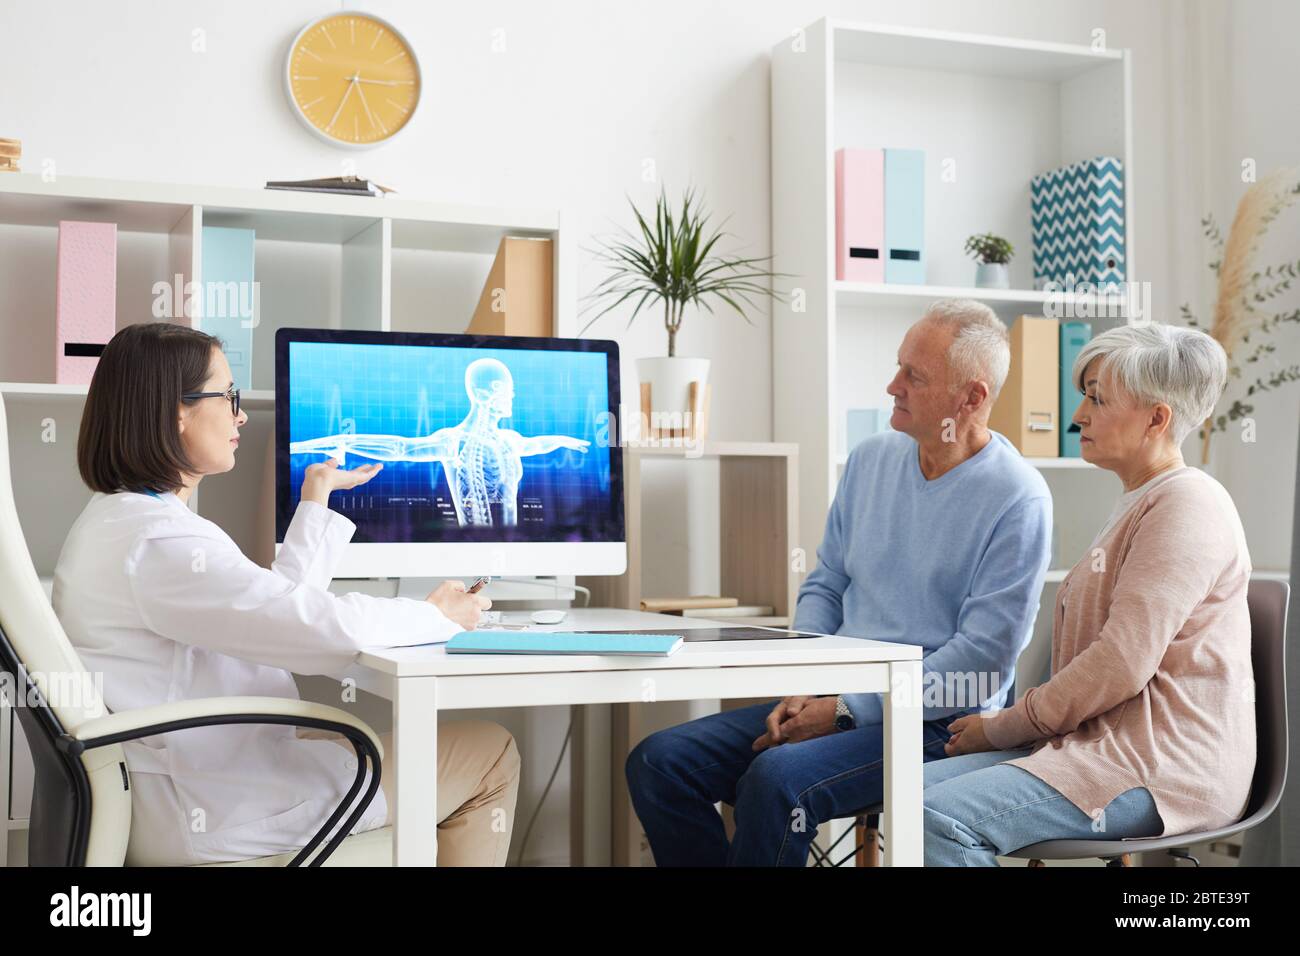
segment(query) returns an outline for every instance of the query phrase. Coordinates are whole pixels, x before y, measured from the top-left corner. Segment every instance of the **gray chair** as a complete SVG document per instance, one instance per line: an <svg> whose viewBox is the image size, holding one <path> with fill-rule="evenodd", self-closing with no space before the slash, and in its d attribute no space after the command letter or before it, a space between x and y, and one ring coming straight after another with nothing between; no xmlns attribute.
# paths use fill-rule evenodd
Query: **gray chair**
<svg viewBox="0 0 1300 956"><path fill-rule="evenodd" d="M218 865L309 866L327 865L386 865L391 859L391 826L348 836L378 790L382 755L380 740L366 724L343 710L311 702L280 698L234 697L187 700L110 714L47 599L25 543L13 497L4 400L0 396L0 670L12 675L17 715L33 754L35 785L28 844L28 864L35 866L119 866L125 864L132 818L130 778L121 744L127 741L197 727L246 723L287 725L337 731L357 750L357 776L348 793L301 851ZM368 787L364 775L374 767Z"/></svg>
<svg viewBox="0 0 1300 956"><path fill-rule="evenodd" d="M1247 830L1265 820L1277 807L1286 781L1288 746L1284 651L1289 592L1288 583L1272 580L1251 580L1248 595L1252 635L1252 658L1255 683L1257 758L1249 800L1242 819L1231 825L1204 832L1186 833L1166 837L1113 840L1049 840L1022 847L1006 856L1030 860L1029 866L1043 866L1042 860L1106 859L1108 866L1130 866L1132 853L1168 851L1172 856L1199 864L1186 848Z"/></svg>

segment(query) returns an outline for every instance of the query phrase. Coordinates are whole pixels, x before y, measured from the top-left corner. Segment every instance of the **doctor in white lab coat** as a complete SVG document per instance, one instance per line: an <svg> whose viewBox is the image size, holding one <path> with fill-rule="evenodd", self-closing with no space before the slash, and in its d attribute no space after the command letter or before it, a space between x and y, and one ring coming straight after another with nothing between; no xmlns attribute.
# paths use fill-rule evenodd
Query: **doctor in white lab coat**
<svg viewBox="0 0 1300 956"><path fill-rule="evenodd" d="M368 645L400 646L440 641L477 624L488 600L466 593L462 582L446 582L424 601L329 592L332 570L356 526L328 506L329 492L364 484L383 466L370 464L347 472L332 461L311 466L278 557L270 571L250 561L221 528L191 511L186 503L203 476L234 468L239 429L246 422L219 339L165 322L125 327L106 346L89 389L78 442L78 470L95 494L69 533L56 567L53 597L56 612L89 672L102 674L105 702L113 712L193 698L248 695L298 698L292 674L338 674ZM187 729L124 744L134 800L128 862L138 865L172 865L244 859L299 849L323 823L355 780L356 753L340 739L300 736L292 726L247 725ZM499 822L513 819L520 761L511 735L496 724L464 720L439 726L439 864L504 865L510 830ZM388 821L389 770L385 762L381 789L355 831L382 826Z"/></svg>

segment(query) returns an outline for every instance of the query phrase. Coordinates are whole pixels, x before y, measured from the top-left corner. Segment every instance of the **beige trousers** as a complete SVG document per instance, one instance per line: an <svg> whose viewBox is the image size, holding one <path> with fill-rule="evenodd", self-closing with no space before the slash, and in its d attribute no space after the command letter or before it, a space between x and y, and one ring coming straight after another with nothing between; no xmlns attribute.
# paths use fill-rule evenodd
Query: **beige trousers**
<svg viewBox="0 0 1300 956"><path fill-rule="evenodd" d="M512 735L499 725L488 721L468 720L438 724L437 795L438 843L437 860L438 866L504 866L507 859L519 784L520 758ZM389 807L387 825L391 825L395 794L395 762L391 732L379 735L384 751L380 783ZM353 747L337 732L299 729L299 737L331 740L353 753Z"/></svg>

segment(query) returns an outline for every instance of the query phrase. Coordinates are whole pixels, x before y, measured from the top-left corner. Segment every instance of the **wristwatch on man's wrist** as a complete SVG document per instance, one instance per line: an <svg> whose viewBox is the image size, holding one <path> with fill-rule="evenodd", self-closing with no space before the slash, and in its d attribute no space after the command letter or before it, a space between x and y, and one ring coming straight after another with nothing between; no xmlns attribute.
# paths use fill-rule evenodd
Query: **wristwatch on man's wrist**
<svg viewBox="0 0 1300 956"><path fill-rule="evenodd" d="M854 729L855 725L854 719L842 695L836 697L835 718L835 726L838 731L845 731Z"/></svg>

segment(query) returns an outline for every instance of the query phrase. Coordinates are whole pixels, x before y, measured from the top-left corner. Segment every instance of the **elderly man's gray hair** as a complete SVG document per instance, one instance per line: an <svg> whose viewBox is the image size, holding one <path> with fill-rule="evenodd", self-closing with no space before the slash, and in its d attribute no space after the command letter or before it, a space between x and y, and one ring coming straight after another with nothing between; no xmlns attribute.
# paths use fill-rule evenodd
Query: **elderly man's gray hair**
<svg viewBox="0 0 1300 956"><path fill-rule="evenodd" d="M977 379L985 382L989 389L990 409L1007 377L1010 363L1010 351L1007 329L991 308L980 302L968 299L936 300L926 311L922 320L936 322L953 329L954 337L948 353L948 359L954 381L962 386Z"/></svg>
<svg viewBox="0 0 1300 956"><path fill-rule="evenodd" d="M1226 352L1214 338L1199 330L1151 322L1121 326L1100 333L1087 344L1076 359L1072 371L1073 381L1081 392L1085 391L1084 373L1091 360L1101 358L1098 370L1133 400L1143 405L1166 404L1172 409L1171 438L1179 446L1190 432L1210 416L1224 391L1228 377Z"/></svg>

